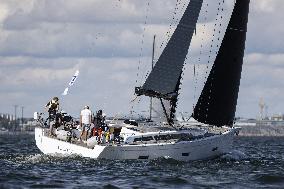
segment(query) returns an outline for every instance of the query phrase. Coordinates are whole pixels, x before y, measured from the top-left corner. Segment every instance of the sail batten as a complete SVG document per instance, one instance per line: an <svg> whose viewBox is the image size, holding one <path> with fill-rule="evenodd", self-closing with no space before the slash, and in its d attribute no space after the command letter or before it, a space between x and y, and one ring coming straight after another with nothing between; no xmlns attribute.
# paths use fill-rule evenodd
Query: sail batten
<svg viewBox="0 0 284 189"><path fill-rule="evenodd" d="M193 112L193 117L200 122L217 126L232 125L234 120L241 76L243 61L246 37L247 26L250 0L236 0L235 6L223 40L217 56L210 73Z"/></svg>
<svg viewBox="0 0 284 189"><path fill-rule="evenodd" d="M152 71L149 75L146 81L142 87L137 87L134 92L138 95L143 95L153 97L168 99L172 99L177 97L176 87L179 82L180 77L184 64L185 59L190 45L193 34L195 30L199 15L202 6L203 0L190 0L190 1L176 29L165 48L158 60Z"/></svg>

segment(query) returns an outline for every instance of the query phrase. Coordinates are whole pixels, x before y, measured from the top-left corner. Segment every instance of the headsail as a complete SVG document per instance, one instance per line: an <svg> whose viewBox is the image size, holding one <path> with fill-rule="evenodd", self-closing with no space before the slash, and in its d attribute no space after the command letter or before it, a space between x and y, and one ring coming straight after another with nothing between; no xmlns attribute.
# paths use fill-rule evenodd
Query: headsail
<svg viewBox="0 0 284 189"><path fill-rule="evenodd" d="M235 6L220 49L213 66L205 85L193 112L193 117L200 122L217 126L232 125L234 120L236 108L239 89L244 54L248 17L250 0L236 0Z"/></svg>
<svg viewBox="0 0 284 189"><path fill-rule="evenodd" d="M189 4L178 25L176 29L164 50L152 71L148 77L146 81L142 87L137 87L135 91L137 95L144 95L152 97L162 98L170 100L178 95L177 91L182 70L184 63L191 41L198 19L200 11L202 6L203 0L190 0Z"/></svg>

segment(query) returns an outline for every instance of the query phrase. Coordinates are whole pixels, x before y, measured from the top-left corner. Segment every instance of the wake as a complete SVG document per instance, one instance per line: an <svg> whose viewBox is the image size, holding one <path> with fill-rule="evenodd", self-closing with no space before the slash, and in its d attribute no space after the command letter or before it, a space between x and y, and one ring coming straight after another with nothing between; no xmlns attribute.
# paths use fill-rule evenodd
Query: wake
<svg viewBox="0 0 284 189"><path fill-rule="evenodd" d="M244 152L238 150L234 150L230 152L221 156L221 160L222 159L233 161L236 161L245 160L249 158Z"/></svg>

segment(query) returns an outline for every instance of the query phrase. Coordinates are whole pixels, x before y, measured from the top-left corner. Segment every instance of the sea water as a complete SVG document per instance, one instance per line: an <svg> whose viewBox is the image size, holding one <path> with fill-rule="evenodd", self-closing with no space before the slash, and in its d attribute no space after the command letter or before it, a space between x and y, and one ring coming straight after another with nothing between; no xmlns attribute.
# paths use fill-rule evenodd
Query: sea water
<svg viewBox="0 0 284 189"><path fill-rule="evenodd" d="M33 135L23 134L7 135L0 135L0 188L108 188L284 188L284 138L276 137L235 137L234 150L228 154L216 159L190 162L181 162L166 158L149 161L131 160L122 161L102 160L96 160L74 156L69 157L61 156L54 157L42 154L36 147Z"/></svg>

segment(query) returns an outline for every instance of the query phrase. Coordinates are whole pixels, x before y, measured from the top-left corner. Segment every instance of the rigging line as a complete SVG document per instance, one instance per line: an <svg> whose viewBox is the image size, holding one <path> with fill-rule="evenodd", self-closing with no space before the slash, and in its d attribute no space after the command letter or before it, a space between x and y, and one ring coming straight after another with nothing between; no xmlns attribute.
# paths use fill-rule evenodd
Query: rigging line
<svg viewBox="0 0 284 189"><path fill-rule="evenodd" d="M222 26L221 22L220 24L217 24L218 20L218 16L220 15L220 10L224 11L223 7L222 9L220 8L221 4L219 1L218 5L219 5L217 9L217 13L214 26L213 29L213 38L211 40L211 45L210 45L208 58L206 66L205 76L204 78L205 80L204 85L206 82L206 80L208 76L210 60L212 57L213 45L215 41L216 40L214 40L217 33L219 34L221 33L221 29L220 28L217 32L217 26L221 26L220 27ZM220 39L221 38L217 38L219 42ZM219 0L223 2L225 1L223 0ZM223 18L222 16L221 18ZM218 45L217 46L218 48Z"/></svg>
<svg viewBox="0 0 284 189"><path fill-rule="evenodd" d="M202 25L204 29L203 28L201 43L200 54L201 56L201 53L203 45L202 46L204 39L206 26L205 24L207 21L208 8L209 4L207 3L205 7L205 13L204 24ZM198 78L193 77L194 89L194 96L193 107L195 106L195 102L194 104L196 98L197 84ZM189 54L188 53L185 59L184 67L183 68L182 75L183 77L186 69L187 69L186 66L188 62L187 62ZM196 25L195 34L196 36L197 34L197 27ZM185 2L182 9L184 9L186 5L186 4ZM199 58L198 62L200 63L201 61L200 55ZM181 81L180 83L180 87L181 87L183 83ZM196 72L197 72L196 68L195 71ZM183 80L182 76L181 79L182 80ZM197 73L196 76L198 75ZM195 67L195 64L194 65Z"/></svg>
<svg viewBox="0 0 284 189"><path fill-rule="evenodd" d="M173 125L173 124L171 119L168 114L164 104L162 98L158 98L161 100L160 101L161 104L165 115L168 123L170 126L176 130L178 129Z"/></svg>
<svg viewBox="0 0 284 189"><path fill-rule="evenodd" d="M204 83L205 84L208 77L209 67L210 62L211 54L213 50L213 46L214 40L216 33L220 34L221 33L221 29L218 30L218 32L216 32L217 30L217 22L216 24L215 22L213 29L214 33L213 34L213 40L212 38L211 42L208 59L205 70ZM215 21L216 22L218 21L218 18L220 14L220 10L221 10L221 14L224 10L225 9L221 8L221 3L222 1L224 7L225 2L224 0L220 0L218 4L217 11L217 13ZM200 55L198 61L201 65L201 61L202 49L204 48L203 41L204 43L204 39L202 36L202 42L200 48ZM204 30L202 31L204 37L205 35L205 33L207 17L205 19L205 23L203 25ZM222 27L222 24L221 24L223 16L221 16L220 23L218 26ZM208 9L209 5L207 2L206 8ZM196 79L196 88L198 82L196 77ZM208 10L204 11L207 13L208 13ZM221 38L217 38L219 42L220 39ZM218 48L217 50L216 54L218 54ZM217 49L219 46L217 43L217 45ZM207 110L208 112L208 107ZM206 117L208 116L207 114Z"/></svg>
<svg viewBox="0 0 284 189"><path fill-rule="evenodd" d="M174 23L176 19L175 18L176 14L177 14L179 2L182 0L176 0L176 2L174 10L172 17L172 20L169 27L168 32L167 30L166 35L167 39L166 39L161 43L160 48L161 49L166 43L167 41L168 43L170 32L171 34L172 26Z"/></svg>
<svg viewBox="0 0 284 189"><path fill-rule="evenodd" d="M188 53L185 58L185 60L183 68L183 74L185 70L185 66L187 63L188 56L187 58L188 55ZM182 7L182 10L184 10L186 5L187 5L187 1L186 3L185 1ZM175 21L176 21L175 25L176 23L176 26L179 21L179 18L177 17ZM181 2L180 3L181 5ZM168 40L169 42L169 39Z"/></svg>
<svg viewBox="0 0 284 189"><path fill-rule="evenodd" d="M196 66L194 63L194 71L195 73L193 79L194 88L193 101L193 113L194 111L194 107L196 106L197 100L197 89L199 74L199 66L201 63L201 57L203 54L203 50L204 46L203 44L205 39L204 39L206 28L206 23L208 20L207 16L208 16L209 3L206 3L205 7L205 11L204 18L202 26L202 34L200 48L198 60L198 64Z"/></svg>
<svg viewBox="0 0 284 189"><path fill-rule="evenodd" d="M206 75L209 75L208 74L209 70L209 65L211 56L213 56L212 53L214 52L212 52L214 48L213 49L213 45L216 39L217 41L216 50L215 54L217 55L218 53L218 47L219 47L218 43L220 40L221 29L223 17L222 14L224 12L224 8L223 7L225 3L225 1L224 0L220 0L218 4L219 5L217 11L218 11L217 14L215 21L214 28L213 39L211 41L210 49L208 59L208 63L206 67L207 67L206 71ZM205 116L208 117L209 106L210 104L210 100L208 100L207 104L206 112ZM208 98L210 99L211 98L211 94L212 90L210 88ZM210 82L210 86L212 89L213 82ZM218 25L219 27L217 28L219 28L217 32L216 33L217 27ZM218 19L219 15L221 15L220 18L221 19ZM213 71L214 73L214 69L210 69ZM207 76L207 78L205 79L208 79L208 76ZM214 64L213 67L211 68L214 68ZM212 80L214 79L213 77ZM205 82L206 85L206 80ZM222 6L221 4L222 2ZM217 39L216 38L217 35Z"/></svg>
<svg viewBox="0 0 284 189"><path fill-rule="evenodd" d="M181 5L181 0L179 1L177 1L176 9L174 13L173 22L171 26L170 27L168 34L165 36L167 36L166 43L167 45L169 41L170 40L172 31L175 27L173 26L177 26L180 20L180 16L179 18L177 15L178 10L180 12L184 12L185 5L189 3L188 2L184 2L184 3L181 9L179 8Z"/></svg>
<svg viewBox="0 0 284 189"><path fill-rule="evenodd" d="M214 40L216 32L217 28L216 30L218 24L217 24L220 8L221 4L219 1L218 5L219 5L217 9L218 12L217 13L214 26L213 31L214 31L213 33L213 37L211 41L211 46L210 44L208 59L207 63L208 63L206 67L206 70L205 75L206 73L205 78L206 80L207 78L206 74L207 75L209 70L209 66L210 60L212 56L211 54L213 50L213 45L215 40ZM224 0L219 0L222 1ZM220 33L220 30L219 31Z"/></svg>
<svg viewBox="0 0 284 189"><path fill-rule="evenodd" d="M142 60L143 50L144 43L146 28L148 19L148 15L150 8L150 2L148 2L150 1L146 2L146 15L144 23L143 31L142 33L141 46L140 50L138 66L137 71L135 84L137 87L139 78L140 67L142 63L142 62L141 58ZM131 100L132 104L130 110L130 112L133 112L134 107L136 104L135 105L136 100L132 101ZM137 104L138 106L141 100L141 98L139 98L137 102ZM143 85L142 84L142 79L141 77L139 86ZM142 78L144 74L141 74L141 76Z"/></svg>
<svg viewBox="0 0 284 189"><path fill-rule="evenodd" d="M142 96L138 96L137 107L140 103L142 98L140 97ZM130 113L131 111L133 115L133 112L135 112L134 109L134 105L132 105Z"/></svg>
<svg viewBox="0 0 284 189"><path fill-rule="evenodd" d="M142 86L143 82L145 82L145 81L150 73L151 71L152 70L148 70L147 67L148 64L144 64L144 66L142 70L142 73L140 77L140 85L138 86ZM144 33L146 32L146 28L145 27ZM148 20L148 16L147 15L146 20ZM150 4L148 4L148 7L150 7ZM145 34L144 36L144 41L145 39ZM149 9L146 11L149 12ZM145 21L145 25L147 24ZM142 59L143 54L141 57ZM142 60L141 63L142 65Z"/></svg>
<svg viewBox="0 0 284 189"><path fill-rule="evenodd" d="M139 79L139 73L141 69L141 67L140 67L142 63L143 50L145 41L145 35L148 18L148 15L150 7L150 1L146 2L146 15L145 19L144 24L142 35L141 44L139 56L138 69L136 77L137 77L136 80L136 85L138 85L138 80L140 80L139 86L141 86L143 81L142 80L143 76L145 73L145 71L142 75L141 73L141 79Z"/></svg>
<svg viewBox="0 0 284 189"><path fill-rule="evenodd" d="M188 2L184 2L184 3L181 9L181 12L185 12L186 4L187 6ZM176 17L175 24L176 26L178 24L180 19L178 18L180 17ZM181 3L182 2L178 3L181 4Z"/></svg>
<svg viewBox="0 0 284 189"><path fill-rule="evenodd" d="M112 13L114 13L118 12L122 10L122 6L121 5L123 2L120 0L114 0L116 1L112 1L112 10L111 8ZM116 26L119 26L118 22L120 22L120 18L115 19L117 20L117 21L113 23L112 27L115 29L116 35L118 35L120 31L118 27ZM111 52L112 50L111 54L111 58L112 57L116 56L117 52L116 53L117 47L115 44L113 47L112 45Z"/></svg>
<svg viewBox="0 0 284 189"><path fill-rule="evenodd" d="M180 81L179 88L181 88L183 84L182 81L183 81L183 77L185 73L187 63L188 57L188 53L185 58L184 64L183 67ZM183 10L187 7L185 6L189 3L186 1L185 1L182 7L182 11ZM180 92L178 92L178 98L176 103L176 107L174 108L177 108L179 97ZM179 18L177 17L175 21L176 23L175 22L176 26L179 21ZM178 3L181 4L181 3L182 2ZM196 28L195 31L196 33Z"/></svg>

